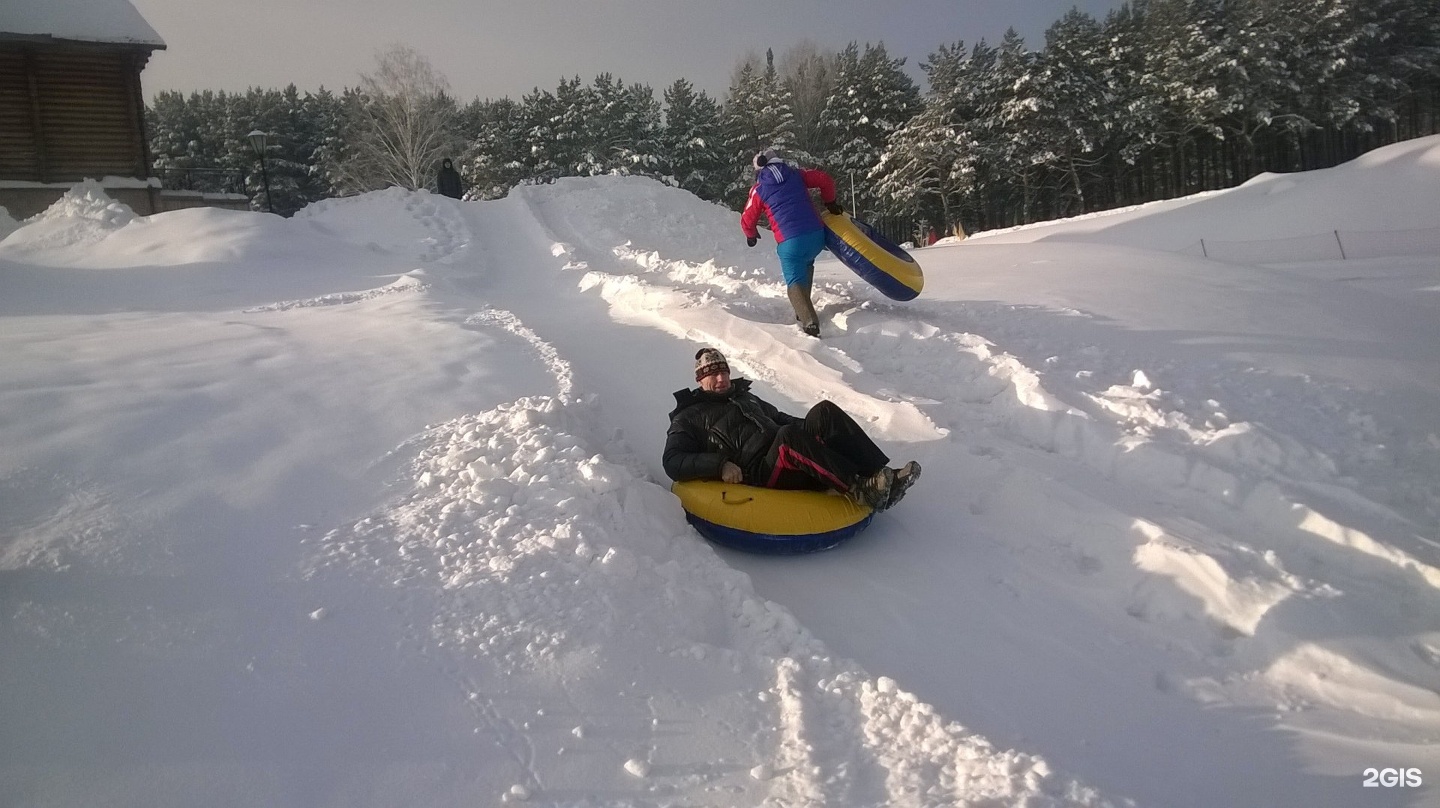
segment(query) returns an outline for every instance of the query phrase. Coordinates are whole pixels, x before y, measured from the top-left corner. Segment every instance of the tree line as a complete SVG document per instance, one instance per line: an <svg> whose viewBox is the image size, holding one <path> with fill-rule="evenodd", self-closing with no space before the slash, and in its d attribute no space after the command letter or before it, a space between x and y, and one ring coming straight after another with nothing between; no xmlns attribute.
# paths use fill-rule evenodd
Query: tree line
<svg viewBox="0 0 1440 808"><path fill-rule="evenodd" d="M247 171L246 189L261 208L257 161L244 137L254 127L270 134L266 162L275 210L287 214L314 200L393 186L427 188L442 157L454 157L473 199L499 198L515 186L567 176L646 175L738 209L751 183L749 159L771 145L792 160L825 168L836 178L844 204L868 216L970 231L1042 220L1232 186L1262 172L1307 170L1335 165L1380 145L1440 131L1440 7L1431 0L1133 0L1099 20L1074 9L1047 29L1043 48L1031 49L1011 30L998 44L957 42L939 47L919 65L928 86L924 91L882 44L854 43L835 53L803 43L776 59L773 52L740 60L723 98L713 98L682 78L660 92L604 73L585 83L577 76L514 99L458 101L423 56L409 48L392 48L354 89L300 93L297 89L158 94L147 114L155 167L194 183L208 181L194 170Z"/></svg>

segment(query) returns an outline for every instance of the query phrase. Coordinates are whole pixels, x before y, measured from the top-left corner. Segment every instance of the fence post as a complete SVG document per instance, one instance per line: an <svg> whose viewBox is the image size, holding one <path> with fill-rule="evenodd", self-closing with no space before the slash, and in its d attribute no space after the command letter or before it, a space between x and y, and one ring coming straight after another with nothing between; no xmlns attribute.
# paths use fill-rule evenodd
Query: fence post
<svg viewBox="0 0 1440 808"><path fill-rule="evenodd" d="M1202 256L1208 259L1208 252L1206 248L1205 243L1203 237L1200 240L1200 245L1202 248Z"/></svg>
<svg viewBox="0 0 1440 808"><path fill-rule="evenodd" d="M1333 231L1338 245L1341 253L1342 260L1348 260L1341 240L1337 229Z"/></svg>

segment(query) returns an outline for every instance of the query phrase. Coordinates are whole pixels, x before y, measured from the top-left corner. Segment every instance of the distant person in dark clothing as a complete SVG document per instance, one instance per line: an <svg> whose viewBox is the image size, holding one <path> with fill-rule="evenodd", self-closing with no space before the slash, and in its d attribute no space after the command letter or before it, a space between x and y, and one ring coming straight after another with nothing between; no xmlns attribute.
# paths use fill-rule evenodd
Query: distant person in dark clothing
<svg viewBox="0 0 1440 808"><path fill-rule="evenodd" d="M699 388L678 390L663 455L664 470L674 481L709 480L779 489L834 490L858 504L880 512L896 504L920 475L920 465L912 460L898 469L887 468L888 457L853 419L830 400L821 400L803 418L786 414L751 392L749 379L731 379L727 359L715 348L703 348L696 354L695 375Z"/></svg>
<svg viewBox="0 0 1440 808"><path fill-rule="evenodd" d="M463 183L460 174L454 169L451 158L445 158L438 173L436 183L438 192L442 195L456 199L462 199L464 192Z"/></svg>

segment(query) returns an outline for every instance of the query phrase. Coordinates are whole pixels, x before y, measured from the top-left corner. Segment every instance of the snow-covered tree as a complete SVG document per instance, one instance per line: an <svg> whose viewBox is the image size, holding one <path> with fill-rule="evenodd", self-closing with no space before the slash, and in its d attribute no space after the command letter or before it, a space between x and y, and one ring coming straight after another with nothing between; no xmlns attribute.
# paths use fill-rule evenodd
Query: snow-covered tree
<svg viewBox="0 0 1440 808"><path fill-rule="evenodd" d="M961 221L965 201L973 196L976 179L977 153L976 122L980 117L975 103L976 69L993 61L993 52L979 44L972 55L967 55L962 42L951 46L942 46L920 65L929 78L930 90L924 100L922 110L892 134L876 168L871 173L874 193L883 213L939 221L945 230Z"/></svg>
<svg viewBox="0 0 1440 808"><path fill-rule="evenodd" d="M723 132L720 105L702 91L697 91L689 81L680 78L664 92L665 122L660 135L661 152L667 158L664 170L678 186L708 200L717 201L722 199L728 179L730 160L724 149Z"/></svg>
<svg viewBox="0 0 1440 808"><path fill-rule="evenodd" d="M587 99L585 167L581 174L659 174L656 138L660 123L660 107L649 87L641 84L628 85L607 73L596 77Z"/></svg>
<svg viewBox="0 0 1440 808"><path fill-rule="evenodd" d="M857 205L863 210L870 210L876 201L870 180L891 137L918 113L922 105L918 85L903 71L904 59L890 59L883 44L865 45L863 55L857 43L852 43L836 56L835 87L828 100L821 120L833 143L819 161L834 174L848 205Z"/></svg>
<svg viewBox="0 0 1440 808"><path fill-rule="evenodd" d="M565 166L573 164L571 137L569 133L561 134L555 130L562 118L561 103L554 93L536 88L521 100L521 113L523 122L525 151L523 159L527 177L556 176L571 173ZM561 86L566 85L562 79Z"/></svg>
<svg viewBox="0 0 1440 808"><path fill-rule="evenodd" d="M725 193L726 201L737 209L743 205L754 175L751 159L761 150L773 147L784 153L794 144L793 115L790 106L789 93L780 80L774 64L773 53L767 52L765 64L761 66L756 59L746 59L737 71L724 104L723 113L727 150L732 160L732 174Z"/></svg>
<svg viewBox="0 0 1440 808"><path fill-rule="evenodd" d="M530 152L528 141L529 124L520 103L505 98L494 101L475 102L467 106L465 115L472 140L459 169L466 186L468 198L495 199L504 197L514 185L531 175Z"/></svg>
<svg viewBox="0 0 1440 808"><path fill-rule="evenodd" d="M833 134L824 122L823 115L835 87L835 55L824 53L813 43L807 41L794 46L781 57L779 73L781 83L789 97L792 117L791 131L793 139L787 148L787 158L803 164L824 163L833 143Z"/></svg>
<svg viewBox="0 0 1440 808"><path fill-rule="evenodd" d="M342 147L345 118L343 98L322 86L316 93L306 93L301 103L305 144L303 158L306 165L307 178L303 195L307 203L334 196L336 189L327 171L327 164L332 154L338 153Z"/></svg>
<svg viewBox="0 0 1440 808"><path fill-rule="evenodd" d="M1034 79L1029 96L1035 105L1030 117L1037 132L1029 158L1033 164L1047 170L1054 183L1050 186L1055 216L1086 212L1086 185L1095 172L1110 129L1108 118L1113 95L1106 78L1106 49L1101 27L1093 18L1077 9L1073 9L1046 31L1046 46L1029 74Z"/></svg>
<svg viewBox="0 0 1440 808"><path fill-rule="evenodd" d="M597 168L590 154L590 117L595 114L595 96L593 90L582 83L580 77L576 75L570 79L562 80L557 86L555 94L555 106L547 123L549 136L554 141L551 147L563 176L581 176L593 174ZM540 145L532 138L532 147Z"/></svg>

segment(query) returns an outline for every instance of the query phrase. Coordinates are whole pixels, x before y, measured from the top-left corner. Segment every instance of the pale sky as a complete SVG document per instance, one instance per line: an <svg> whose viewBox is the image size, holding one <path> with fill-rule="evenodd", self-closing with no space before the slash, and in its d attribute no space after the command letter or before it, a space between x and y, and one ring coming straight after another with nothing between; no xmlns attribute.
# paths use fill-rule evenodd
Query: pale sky
<svg viewBox="0 0 1440 808"><path fill-rule="evenodd" d="M884 42L891 57L908 57L907 66L918 79L917 65L939 46L963 40L967 46L982 38L997 44L1007 27L1014 27L1033 50L1044 46L1043 31L1074 5L1102 20L1121 0L807 0L406 0L130 0L169 46L154 55L142 77L147 100L160 90L243 90L249 87L279 88L293 82L302 90L356 86L359 74L373 69L376 52L395 42L413 46L447 77L458 99L520 97L536 87L552 91L562 77L579 76L586 84L601 72L652 86L657 96L677 78L686 78L718 99L722 99L736 63L748 53L773 48L777 58L806 38L826 51L842 49L847 42Z"/></svg>

